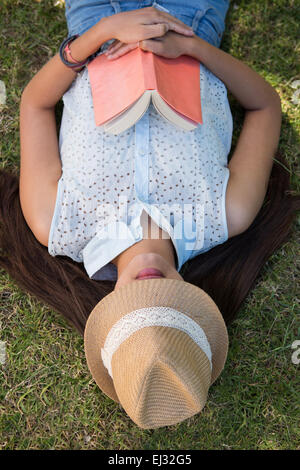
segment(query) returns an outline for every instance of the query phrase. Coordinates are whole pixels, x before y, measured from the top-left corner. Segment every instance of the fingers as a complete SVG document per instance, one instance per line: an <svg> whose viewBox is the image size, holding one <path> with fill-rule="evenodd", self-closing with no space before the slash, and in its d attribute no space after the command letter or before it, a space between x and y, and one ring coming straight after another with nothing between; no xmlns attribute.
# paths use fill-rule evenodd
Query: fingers
<svg viewBox="0 0 300 470"><path fill-rule="evenodd" d="M156 23L165 23L169 26L167 30L172 30L178 33L190 36L195 34L194 33L193 29L185 24L175 17L168 13L157 9L154 7L149 7L153 10L154 10L153 14L152 21Z"/></svg>
<svg viewBox="0 0 300 470"><path fill-rule="evenodd" d="M111 51L106 51L105 54L106 55L108 59L115 59L138 47L139 43L138 42L136 43L127 44L123 43L120 43L119 47L116 48L118 49Z"/></svg>
<svg viewBox="0 0 300 470"><path fill-rule="evenodd" d="M147 39L154 38L152 39L163 37L168 31L168 24L166 23L159 24L143 25L140 32L139 37L144 38L140 40L142 41L143 39ZM137 47L138 47L138 42L129 43L125 43L121 41L117 40L110 44L105 53L108 58L115 58Z"/></svg>
<svg viewBox="0 0 300 470"><path fill-rule="evenodd" d="M114 41L112 44L111 43L108 47L105 52L105 54L115 52L121 47L124 43L118 40Z"/></svg>
<svg viewBox="0 0 300 470"><path fill-rule="evenodd" d="M168 24L168 29L177 32L177 33L189 36L193 36L194 34L194 33L193 29L186 25L183 25L173 21L170 21L166 24Z"/></svg>
<svg viewBox="0 0 300 470"><path fill-rule="evenodd" d="M151 38L164 36L169 29L169 25L166 23L161 23L157 24L143 25L143 39L140 40L143 40L149 39Z"/></svg>
<svg viewBox="0 0 300 470"><path fill-rule="evenodd" d="M115 47L117 48L110 51L105 51L105 55L106 55L108 59L115 59L138 47L139 47L144 50L148 50L157 53L160 51L160 46L155 44L161 41L158 39L147 39L149 40L145 40L139 41L135 43L127 44L121 42Z"/></svg>
<svg viewBox="0 0 300 470"><path fill-rule="evenodd" d="M146 39L154 38L163 36L169 31L174 31L180 35L183 31L185 35L189 36L193 36L194 34L193 30L191 28L189 31L182 29L182 27L176 24L170 25L171 24L167 22L165 23L161 23L145 25L142 26L141 35L140 33L141 40Z"/></svg>
<svg viewBox="0 0 300 470"><path fill-rule="evenodd" d="M143 25L143 34L145 39L149 39L150 38L163 36L165 34L170 30L177 32L177 33L189 36L193 36L194 34L193 30L190 27L186 26L182 26L174 22L162 21L159 22L159 23Z"/></svg>

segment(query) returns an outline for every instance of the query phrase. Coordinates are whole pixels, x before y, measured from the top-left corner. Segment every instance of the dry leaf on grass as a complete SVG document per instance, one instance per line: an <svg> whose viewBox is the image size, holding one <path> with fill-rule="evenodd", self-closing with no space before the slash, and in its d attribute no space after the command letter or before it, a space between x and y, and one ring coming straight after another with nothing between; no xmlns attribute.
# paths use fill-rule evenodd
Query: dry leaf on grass
<svg viewBox="0 0 300 470"><path fill-rule="evenodd" d="M4 82L0 80L0 106L4 106L6 102L6 87Z"/></svg>

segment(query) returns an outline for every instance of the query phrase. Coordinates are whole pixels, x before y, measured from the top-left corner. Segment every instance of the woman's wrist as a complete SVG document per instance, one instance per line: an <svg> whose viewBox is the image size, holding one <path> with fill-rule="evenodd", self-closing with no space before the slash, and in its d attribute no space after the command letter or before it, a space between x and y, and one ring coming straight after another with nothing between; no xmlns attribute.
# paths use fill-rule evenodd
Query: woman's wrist
<svg viewBox="0 0 300 470"><path fill-rule="evenodd" d="M190 37L185 37L184 39L185 47L185 54L193 57L198 60L202 62L205 56L205 51L207 47L209 44L204 40L195 34L194 36Z"/></svg>
<svg viewBox="0 0 300 470"><path fill-rule="evenodd" d="M112 24L109 20L110 17L104 17L97 23L91 28L71 43L70 48L73 58L78 62L84 61L88 57L93 54L107 41L113 38L111 24Z"/></svg>

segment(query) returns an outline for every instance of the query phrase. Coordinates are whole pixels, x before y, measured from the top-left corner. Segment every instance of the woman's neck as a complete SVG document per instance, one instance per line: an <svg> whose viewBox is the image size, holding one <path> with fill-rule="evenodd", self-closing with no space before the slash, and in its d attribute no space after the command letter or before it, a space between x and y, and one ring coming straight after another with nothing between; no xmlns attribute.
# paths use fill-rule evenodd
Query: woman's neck
<svg viewBox="0 0 300 470"><path fill-rule="evenodd" d="M111 262L117 266L119 278L123 270L135 256L144 253L156 253L163 257L168 263L176 269L177 257L173 242L167 232L158 227L150 216L143 211L141 219L141 223L143 230L143 239L130 247L121 253L115 258Z"/></svg>

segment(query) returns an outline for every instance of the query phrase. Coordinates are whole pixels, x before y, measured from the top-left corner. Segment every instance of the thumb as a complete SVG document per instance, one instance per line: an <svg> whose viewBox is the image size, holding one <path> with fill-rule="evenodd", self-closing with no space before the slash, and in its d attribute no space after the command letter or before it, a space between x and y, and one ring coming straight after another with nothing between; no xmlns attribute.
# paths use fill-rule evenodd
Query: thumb
<svg viewBox="0 0 300 470"><path fill-rule="evenodd" d="M162 48L162 41L158 41L157 39L150 39L146 40L140 41L140 47L141 49L146 51L151 52L158 54L161 52Z"/></svg>
<svg viewBox="0 0 300 470"><path fill-rule="evenodd" d="M147 49L147 40L141 40L143 41L139 41L138 46L142 49Z"/></svg>
<svg viewBox="0 0 300 470"><path fill-rule="evenodd" d="M139 47L144 50L147 51L154 51L154 46L157 41L152 40L148 39L149 40L143 40L139 42Z"/></svg>

